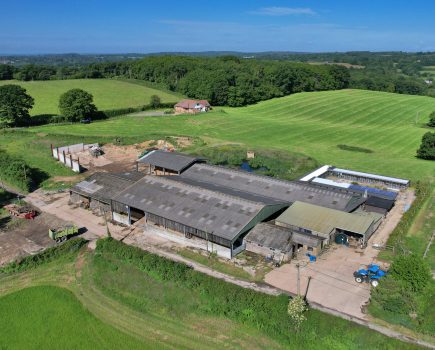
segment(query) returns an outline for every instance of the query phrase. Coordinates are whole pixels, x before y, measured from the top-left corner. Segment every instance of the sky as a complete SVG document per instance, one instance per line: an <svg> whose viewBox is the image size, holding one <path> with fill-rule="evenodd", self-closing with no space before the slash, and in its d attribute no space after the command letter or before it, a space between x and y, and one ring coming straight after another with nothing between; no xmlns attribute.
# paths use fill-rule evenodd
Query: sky
<svg viewBox="0 0 435 350"><path fill-rule="evenodd" d="M316 52L349 51L435 51L435 0L367 0L363 1L341 0L286 1L272 0L222 0L218 1L166 0L0 0L1 7L0 24L0 54L87 53L141 53L183 51L235 51L250 52L273 51Z"/></svg>

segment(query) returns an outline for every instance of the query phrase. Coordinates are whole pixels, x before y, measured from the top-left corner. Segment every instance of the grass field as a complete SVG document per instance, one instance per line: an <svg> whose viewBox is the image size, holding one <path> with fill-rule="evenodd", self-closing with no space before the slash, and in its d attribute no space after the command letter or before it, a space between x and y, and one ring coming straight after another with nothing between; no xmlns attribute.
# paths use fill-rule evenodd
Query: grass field
<svg viewBox="0 0 435 350"><path fill-rule="evenodd" d="M124 81L105 79L79 79L75 80L35 81L26 82L18 81L0 81L0 85L11 84L18 84L25 88L29 94L35 99L35 105L31 111L31 115L47 114L59 114L58 106L59 98L62 93L74 88L79 88L87 91L93 95L95 104L99 110L103 110L142 106L149 103L151 95L156 95L160 96L162 102L176 102L180 99L179 95L130 82Z"/></svg>
<svg viewBox="0 0 435 350"><path fill-rule="evenodd" d="M146 140L151 135L177 135L198 136L215 143L224 142L239 142L251 147L281 149L306 154L321 163L415 180L420 179L434 179L435 169L433 162L417 159L415 155L423 134L429 130L424 127L430 113L435 110L435 99L430 97L403 95L361 90L334 91L301 93L240 108L224 108L211 113L194 116L142 117L121 117L86 125L75 124L62 126L49 125L28 129L34 132L94 137L97 142L98 137L140 137ZM364 152L351 150L363 148Z"/></svg>
<svg viewBox="0 0 435 350"><path fill-rule="evenodd" d="M289 326L278 324L272 318L270 322L276 330L285 330L281 335L273 335L255 326L255 320L242 323L234 319L234 315L223 316L219 310L215 310L214 294L222 293L217 287L207 292L207 281L203 293L199 294L199 286L189 286L171 277L161 278L162 266L156 265L150 268L148 273L138 268L133 261L126 261L107 251L101 251L97 254L82 250L75 259L63 259L51 261L29 270L0 277L0 349L57 349L61 348L88 349L134 349L139 347L157 349L307 349L367 349L371 348L388 349L416 349L417 347L388 338L368 329L338 318L313 310L308 313L308 320L297 334ZM274 301L275 297L266 297L271 303L260 304L266 315L285 313L285 309L276 309L283 299ZM236 287L226 303L232 303L239 293L242 298L243 288ZM221 287L225 291L224 282L219 282Z"/></svg>
<svg viewBox="0 0 435 350"><path fill-rule="evenodd" d="M100 321L88 311L84 307L71 292L65 289L51 286L41 286L24 289L0 298L0 329L2 330L0 340L0 349L91 349L116 348L143 349L145 344Z"/></svg>

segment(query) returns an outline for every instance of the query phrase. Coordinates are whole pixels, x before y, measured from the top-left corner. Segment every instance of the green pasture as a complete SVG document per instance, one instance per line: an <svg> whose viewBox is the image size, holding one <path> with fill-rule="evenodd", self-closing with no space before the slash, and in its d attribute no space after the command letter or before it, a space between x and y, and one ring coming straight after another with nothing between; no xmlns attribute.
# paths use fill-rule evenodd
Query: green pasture
<svg viewBox="0 0 435 350"><path fill-rule="evenodd" d="M7 295L0 298L0 327L1 331L0 344L0 349L121 349L143 349L146 344L129 336L99 320L87 310L82 305L72 292L62 288L51 286L40 286L24 289Z"/></svg>
<svg viewBox="0 0 435 350"><path fill-rule="evenodd" d="M59 114L58 106L59 98L62 93L74 88L79 88L85 90L94 96L94 102L99 110L105 110L132 107L138 107L149 103L151 95L158 95L162 102L177 102L180 98L178 94L174 94L147 86L125 81L106 79L78 79L74 80L34 81L25 82L19 81L0 81L0 85L11 84L16 84L20 85L27 90L28 94L32 96L35 100L35 105L31 111L31 115L47 114Z"/></svg>
<svg viewBox="0 0 435 350"><path fill-rule="evenodd" d="M210 143L215 144L230 142L241 143L249 147L285 150L305 154L321 163L415 180L420 179L433 179L435 175L434 162L417 159L415 155L423 134L429 130L424 126L430 113L435 110L435 99L430 97L404 95L362 90L341 90L333 91L300 93L259 103L251 106L236 108L217 108L208 114L155 117L121 117L85 125L78 124L61 126L51 125L30 128L29 131L94 138L95 142L102 137L108 138L116 136L127 139L132 137L145 139L157 136L180 135L201 137Z"/></svg>

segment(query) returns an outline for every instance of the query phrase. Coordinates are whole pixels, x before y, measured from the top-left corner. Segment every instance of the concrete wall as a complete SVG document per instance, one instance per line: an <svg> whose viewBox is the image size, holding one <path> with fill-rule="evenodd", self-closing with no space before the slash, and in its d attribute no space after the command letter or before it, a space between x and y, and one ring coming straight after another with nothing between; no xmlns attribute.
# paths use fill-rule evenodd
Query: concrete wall
<svg viewBox="0 0 435 350"><path fill-rule="evenodd" d="M71 155L88 149L94 146L99 146L98 143L92 144L85 144L81 143L79 144L71 145L52 149L52 156L57 159L62 163L73 170L75 172L80 173L82 169L78 160L74 159Z"/></svg>
<svg viewBox="0 0 435 350"><path fill-rule="evenodd" d="M248 241L246 241L246 250L266 257L266 256L271 257L276 261L289 261L291 258L292 252L290 252L284 253L279 250L273 250L267 247L261 246L260 246L256 243Z"/></svg>
<svg viewBox="0 0 435 350"><path fill-rule="evenodd" d="M119 214L121 213L112 212L112 219L117 222L126 225L130 225L128 216L127 215Z"/></svg>
<svg viewBox="0 0 435 350"><path fill-rule="evenodd" d="M153 224L145 224L144 229L147 235L150 234L179 244L183 246L187 246L215 253L219 256L224 258L231 259L231 249L214 243L208 242L202 239L193 237L191 238L187 238L182 234L164 229L164 228L157 226Z"/></svg>

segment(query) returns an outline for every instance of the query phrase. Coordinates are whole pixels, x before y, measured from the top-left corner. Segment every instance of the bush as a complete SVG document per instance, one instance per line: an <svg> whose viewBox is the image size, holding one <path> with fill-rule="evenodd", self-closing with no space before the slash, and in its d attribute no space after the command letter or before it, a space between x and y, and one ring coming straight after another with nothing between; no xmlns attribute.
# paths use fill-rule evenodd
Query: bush
<svg viewBox="0 0 435 350"><path fill-rule="evenodd" d="M428 120L427 126L431 127L435 127L435 111L431 113L429 117L429 122Z"/></svg>
<svg viewBox="0 0 435 350"><path fill-rule="evenodd" d="M431 160L435 160L435 132L428 132L423 135L422 140L420 147L417 151L417 157L422 159Z"/></svg>
<svg viewBox="0 0 435 350"><path fill-rule="evenodd" d="M402 255L397 257L393 262L389 270L391 277L400 282L403 286L406 289L416 293L421 293L425 288L428 284L431 279L430 269L426 261L421 257L413 254L411 255Z"/></svg>
<svg viewBox="0 0 435 350"><path fill-rule="evenodd" d="M157 95L152 95L150 99L150 105L152 108L156 108L160 107L161 103L161 100L159 96Z"/></svg>
<svg viewBox="0 0 435 350"><path fill-rule="evenodd" d="M37 267L38 266L52 261L58 258L63 257L71 257L75 256L82 247L87 244L88 241L82 238L72 239L58 246L53 247L47 249L42 252L35 255L28 256L21 259L13 262L1 268L0 269L0 273L9 274L19 272Z"/></svg>
<svg viewBox="0 0 435 350"><path fill-rule="evenodd" d="M26 191L26 192L30 190L32 182L32 169L22 159L8 155L5 151L0 150L0 179L21 190Z"/></svg>

